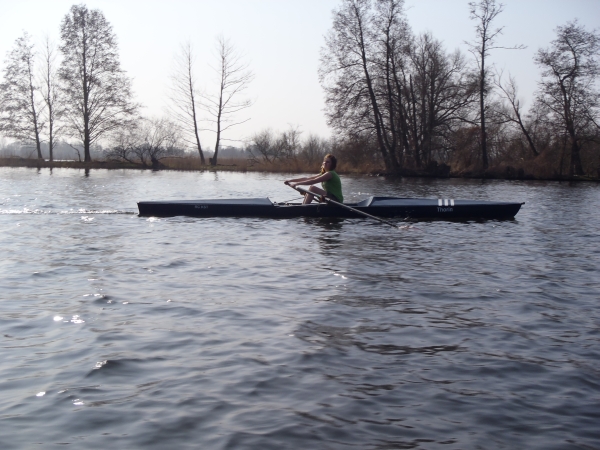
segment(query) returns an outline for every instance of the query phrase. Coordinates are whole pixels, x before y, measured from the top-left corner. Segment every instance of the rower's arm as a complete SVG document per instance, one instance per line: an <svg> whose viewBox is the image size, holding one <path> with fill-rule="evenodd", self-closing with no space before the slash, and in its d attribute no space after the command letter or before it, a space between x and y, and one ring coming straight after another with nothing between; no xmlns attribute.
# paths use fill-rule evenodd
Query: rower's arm
<svg viewBox="0 0 600 450"><path fill-rule="evenodd" d="M328 181L332 177L331 173L327 172L326 173L309 178L306 179L302 181L294 183L297 185L311 185L316 184L320 182Z"/></svg>
<svg viewBox="0 0 600 450"><path fill-rule="evenodd" d="M305 181L313 177L304 177L300 178L287 180L285 181L286 185L288 183L294 182L295 183Z"/></svg>
<svg viewBox="0 0 600 450"><path fill-rule="evenodd" d="M300 178L293 180L288 180L284 182L285 184L290 186L290 187L294 188L299 185L312 185L329 180L332 176L331 173L327 172L326 173L318 175L311 177Z"/></svg>

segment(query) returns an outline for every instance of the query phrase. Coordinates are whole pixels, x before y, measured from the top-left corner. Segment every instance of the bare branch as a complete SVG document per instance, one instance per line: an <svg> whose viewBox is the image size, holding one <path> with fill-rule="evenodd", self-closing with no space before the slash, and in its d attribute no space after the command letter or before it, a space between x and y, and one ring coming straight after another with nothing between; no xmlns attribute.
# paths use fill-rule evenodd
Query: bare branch
<svg viewBox="0 0 600 450"><path fill-rule="evenodd" d="M180 46L178 53L174 57L173 71L170 78L169 95L169 111L172 118L178 125L182 133L182 138L185 143L197 150L201 159L201 163L205 165L205 158L200 139L200 132L204 130L200 126L200 121L199 110L201 106L200 101L202 95L199 91L195 70L195 60L194 49L189 41Z"/></svg>
<svg viewBox="0 0 600 450"><path fill-rule="evenodd" d="M250 119L237 122L233 121L233 117L238 113L252 106L253 102L246 98L240 98L248 88L254 76L243 56L230 41L219 35L216 40L216 50L215 57L217 64L211 67L217 76L218 87L215 94L205 96L205 109L211 117L211 122L215 124L216 139L214 153L210 164L216 165L223 132Z"/></svg>
<svg viewBox="0 0 600 450"><path fill-rule="evenodd" d="M41 151L41 135L45 126L42 117L44 109L44 102L36 78L35 60L36 56L34 46L30 41L30 37L25 31L22 36L16 40L14 48L8 52L4 72L4 81L0 85L0 129L6 136L14 138L26 143L34 143L38 159L43 159Z"/></svg>

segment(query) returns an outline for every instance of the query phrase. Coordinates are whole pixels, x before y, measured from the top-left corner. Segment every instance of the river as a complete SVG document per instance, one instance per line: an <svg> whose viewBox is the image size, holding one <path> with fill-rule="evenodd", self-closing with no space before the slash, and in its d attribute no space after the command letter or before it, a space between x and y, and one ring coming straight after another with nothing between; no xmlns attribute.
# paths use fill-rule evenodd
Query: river
<svg viewBox="0 0 600 450"><path fill-rule="evenodd" d="M345 201L355 201L371 195L520 201L526 203L513 221L421 222L401 231L370 220L138 218L136 200L267 197L280 202L298 197L277 174L126 171L0 168L0 323L2 342L0 365L0 449L42 448L195 449L600 449L600 186L592 183L414 179L343 176Z"/></svg>

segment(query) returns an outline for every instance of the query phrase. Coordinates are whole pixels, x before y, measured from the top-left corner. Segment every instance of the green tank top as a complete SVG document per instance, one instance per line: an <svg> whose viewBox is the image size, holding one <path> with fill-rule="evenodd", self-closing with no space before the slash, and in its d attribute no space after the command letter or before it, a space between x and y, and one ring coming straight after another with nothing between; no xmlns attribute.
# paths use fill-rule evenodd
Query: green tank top
<svg viewBox="0 0 600 450"><path fill-rule="evenodd" d="M334 195L341 202L343 202L343 199L341 181L339 175L334 171L328 171L333 176L328 181L322 182L322 186L325 191Z"/></svg>

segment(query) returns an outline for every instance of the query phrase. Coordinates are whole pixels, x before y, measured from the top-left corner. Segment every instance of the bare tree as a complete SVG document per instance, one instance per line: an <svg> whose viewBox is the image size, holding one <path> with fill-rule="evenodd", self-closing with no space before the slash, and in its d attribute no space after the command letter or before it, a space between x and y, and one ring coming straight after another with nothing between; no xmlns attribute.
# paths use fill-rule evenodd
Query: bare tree
<svg viewBox="0 0 600 450"><path fill-rule="evenodd" d="M300 140L301 131L296 127L290 125L288 130L278 134L269 129L263 130L255 134L250 140L250 146L247 148L253 160L258 160L259 155L265 161L269 163L276 161L288 160L295 159L299 152L301 147Z"/></svg>
<svg viewBox="0 0 600 450"><path fill-rule="evenodd" d="M494 84L500 89L502 99L506 102L503 108L499 109L498 113L503 119L516 125L527 141L529 147L534 158L538 156L539 152L534 141L534 137L524 120L520 101L518 97L518 92L515 78L510 75L507 83L502 83L502 72L499 72L495 78Z"/></svg>
<svg viewBox="0 0 600 450"><path fill-rule="evenodd" d="M326 45L321 56L321 66L320 79L326 93L326 100L328 123L340 132L349 134L374 133L385 161L388 168L393 169L396 165L388 156L384 143L378 104L374 89L372 72L374 69L369 56L371 43L368 32L370 2L362 0L345 0L334 13L333 26L326 38Z"/></svg>
<svg viewBox="0 0 600 450"><path fill-rule="evenodd" d="M281 133L279 137L275 141L274 145L276 154L278 155L279 159L295 159L300 151L301 148L300 137L302 133L298 126L289 125L288 130Z"/></svg>
<svg viewBox="0 0 600 450"><path fill-rule="evenodd" d="M145 167L151 165L156 168L159 164L160 160L167 157L180 156L184 153L179 147L179 138L177 125L165 118L152 118L150 119L139 119L135 126L118 130L114 137L114 146L105 153L107 158L114 160L130 162L131 163L140 163Z"/></svg>
<svg viewBox="0 0 600 450"><path fill-rule="evenodd" d="M274 141L275 139L271 130L267 129L255 134L250 140L250 145L248 146L248 150L253 160L258 160L259 155L265 161L269 163L279 158L275 151Z"/></svg>
<svg viewBox="0 0 600 450"><path fill-rule="evenodd" d="M111 145L109 149L105 150L104 155L107 160L123 162L128 162L133 164L137 164L136 156L133 151L134 147L139 144L139 130L136 122L136 125L132 127L118 129L113 134L111 141Z"/></svg>
<svg viewBox="0 0 600 450"><path fill-rule="evenodd" d="M47 125L47 129L49 156L49 160L53 162L53 152L58 142L57 139L60 134L60 128L58 125L58 120L60 116L60 110L57 64L56 61L58 55L56 46L47 35L43 42L42 52L41 56L42 60L41 77L41 91L45 104L45 116Z"/></svg>
<svg viewBox="0 0 600 450"><path fill-rule="evenodd" d="M492 23L499 14L503 12L504 5L493 0L481 0L478 2L469 2L470 18L476 22L476 37L475 41L471 43L467 42L471 52L475 57L478 66L479 78L479 118L481 137L481 155L483 168L487 169L489 165L488 151L487 146L486 115L488 107L486 100L491 91L491 87L489 79L489 71L486 65L486 61L491 50L502 48L507 49L521 49L525 46L501 47L495 45L497 37L502 33L504 27L497 28L493 28Z"/></svg>
<svg viewBox="0 0 600 450"><path fill-rule="evenodd" d="M329 124L342 135L358 137L366 134L374 136L387 169L397 173L403 166L403 156L400 144L408 145L401 135L407 131L402 128L402 110L398 108L398 102L405 84L403 58L410 36L403 14L403 0L377 0L375 9L371 0L343 0L340 7L334 11L333 26L327 36L321 56L320 81L326 93L326 112Z"/></svg>
<svg viewBox="0 0 600 450"><path fill-rule="evenodd" d="M234 126L247 122L250 118L239 121L235 119L236 114L252 105L252 100L243 97L243 93L248 87L254 76L249 68L249 64L243 60L243 57L230 41L222 36L218 36L216 46L218 65L213 68L218 78L218 89L216 95L206 95L205 100L206 107L216 131L216 139L213 157L211 159L211 164L216 165L223 133Z"/></svg>
<svg viewBox="0 0 600 450"><path fill-rule="evenodd" d="M43 109L43 100L36 82L34 45L30 41L30 36L25 32L15 42L15 47L7 54L6 65L3 76L4 80L0 85L0 102L2 109L0 115L0 131L7 136L29 143L33 142L37 151L37 157L42 161L41 144L41 134L44 127L41 117Z"/></svg>
<svg viewBox="0 0 600 450"><path fill-rule="evenodd" d="M81 140L84 148L84 162L91 161L90 147L100 139L103 135L123 126L137 114L138 106L132 100L131 82L120 66L116 37L110 25L100 10L90 10L84 5L73 5L61 24L61 44L60 48L63 58L59 71L62 93L64 100L64 117L71 135Z"/></svg>
<svg viewBox="0 0 600 450"><path fill-rule="evenodd" d="M400 171L412 164L418 168L430 163L434 157L446 157L452 146L449 134L464 121L473 101L472 79L468 75L464 58L459 52L447 54L442 47L442 43L427 32L415 39L405 18L402 0L344 0L334 14L333 28L326 38L326 45L321 54L320 80L325 90L328 122L345 140L364 141L365 137L375 140L387 170L394 172Z"/></svg>
<svg viewBox="0 0 600 450"><path fill-rule="evenodd" d="M596 31L589 32L575 20L555 29L557 36L549 48L539 50L535 58L536 62L543 70L536 101L538 106L545 112L548 122L556 124L563 130L570 143L570 153L569 176L584 175L580 154L581 142L585 133L591 129L596 135L599 129L600 107L600 93L597 86L597 82L600 69L598 58L600 54L600 36Z"/></svg>
<svg viewBox="0 0 600 450"><path fill-rule="evenodd" d="M416 39L411 52L411 78L409 88L409 94L405 100L408 105L406 114L410 123L409 134L417 167L430 164L435 156L441 159L446 159L446 153L452 145L450 136L464 121L473 102L475 91L472 80L467 74L465 58L458 50L448 55L443 48L442 42L436 39L429 33L423 33Z"/></svg>
<svg viewBox="0 0 600 450"><path fill-rule="evenodd" d="M306 162L310 165L316 165L328 153L330 146L328 140L322 138L314 134L310 134L304 142L301 147L300 152L300 157Z"/></svg>
<svg viewBox="0 0 600 450"><path fill-rule="evenodd" d="M404 167L405 154L410 149L408 114L405 101L407 92L406 87L410 82L410 74L407 78L411 50L413 43L413 37L404 14L404 0L376 0L371 21L375 69L373 73L375 82L375 92L381 106L378 108L381 114L380 118L383 139L389 159L393 165L400 169Z"/></svg>
<svg viewBox="0 0 600 450"><path fill-rule="evenodd" d="M140 127L140 143L134 147L134 152L146 167L148 159L154 168L157 168L160 160L167 157L176 156L181 156L182 152L178 147L178 142L179 138L177 128L174 123L164 118L156 118L152 119L147 119L143 121Z"/></svg>
<svg viewBox="0 0 600 450"><path fill-rule="evenodd" d="M190 42L186 42L180 46L179 52L174 56L174 67L173 72L170 78L169 97L170 102L169 107L170 114L175 122L178 124L182 132L182 138L186 145L196 148L201 159L201 164L205 165L205 159L200 139L200 95L195 72L195 61L193 48Z"/></svg>

